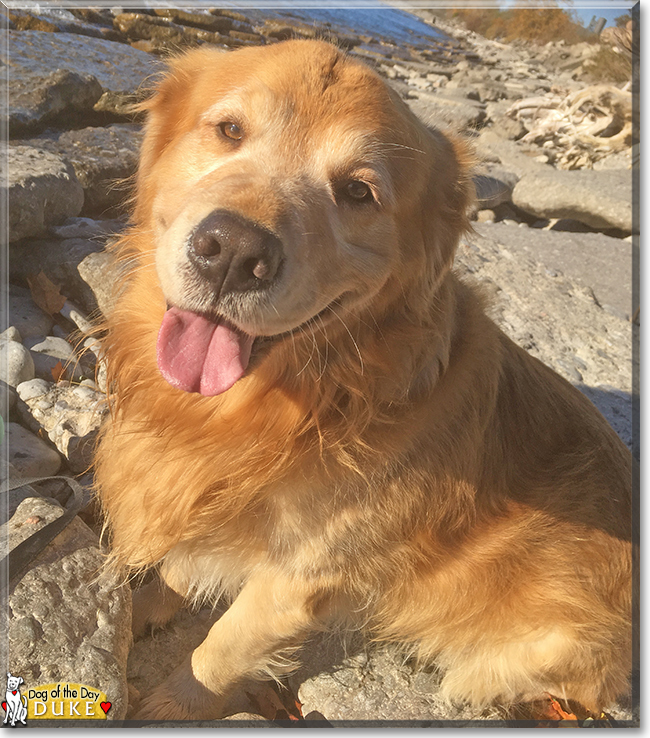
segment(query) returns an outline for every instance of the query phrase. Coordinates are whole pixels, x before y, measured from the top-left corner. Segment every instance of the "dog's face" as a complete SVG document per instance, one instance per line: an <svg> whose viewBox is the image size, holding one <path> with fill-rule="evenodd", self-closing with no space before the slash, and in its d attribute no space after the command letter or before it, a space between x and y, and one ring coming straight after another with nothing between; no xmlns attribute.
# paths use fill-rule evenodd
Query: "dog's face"
<svg viewBox="0 0 650 738"><path fill-rule="evenodd" d="M12 691L17 690L20 685L23 681L22 677L15 677L8 673L7 678L7 691Z"/></svg>
<svg viewBox="0 0 650 738"><path fill-rule="evenodd" d="M439 242L456 241L446 235L444 223L428 234L431 218L460 210L454 199L458 175L451 146L424 129L376 75L326 43L298 41L228 53L198 50L176 60L148 107L149 117L139 179L139 214L149 222L156 244L156 272L169 307L158 342L158 363L166 379L180 388L210 395L226 391L246 370L251 354L263 354L275 343L304 334L304 327L344 321L374 301L391 280L403 291L414 271L434 281L450 261L453 245L442 248ZM432 194L436 173L442 181Z"/></svg>

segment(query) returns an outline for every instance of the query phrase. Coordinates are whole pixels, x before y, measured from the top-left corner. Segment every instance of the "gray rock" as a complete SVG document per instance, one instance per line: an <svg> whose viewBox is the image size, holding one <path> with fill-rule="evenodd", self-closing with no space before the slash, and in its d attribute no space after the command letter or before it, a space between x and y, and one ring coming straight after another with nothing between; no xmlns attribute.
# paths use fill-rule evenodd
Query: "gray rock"
<svg viewBox="0 0 650 738"><path fill-rule="evenodd" d="M99 239L102 243L106 239L118 234L124 229L125 225L123 221L115 219L97 220L84 217L67 218L62 225L50 227L50 232L59 239Z"/></svg>
<svg viewBox="0 0 650 738"><path fill-rule="evenodd" d="M9 460L20 474L25 477L51 476L57 473L61 465L61 457L52 447L17 423L9 422L7 426L7 431L9 450Z"/></svg>
<svg viewBox="0 0 650 738"><path fill-rule="evenodd" d="M102 251L90 254L81 261L78 266L79 275L88 285L92 291L99 309L104 316L108 316L118 298L117 285L123 271L115 256L111 252Z"/></svg>
<svg viewBox="0 0 650 738"><path fill-rule="evenodd" d="M79 304L90 314L97 306L92 290L80 275L78 269L80 263L90 254L102 250L102 239L28 240L12 246L10 262L10 279L23 282L27 276L41 271L56 285L60 287L61 294Z"/></svg>
<svg viewBox="0 0 650 738"><path fill-rule="evenodd" d="M447 704L439 694L439 685L442 674L419 669L408 663L406 656L393 647L375 648L367 646L358 636L346 643L336 634L317 637L304 649L302 666L290 678L290 683L297 691L304 715L315 710L329 720L443 720L498 719L503 717L493 708L481 710Z"/></svg>
<svg viewBox="0 0 650 738"><path fill-rule="evenodd" d="M6 62L9 68L10 125L13 135L42 125L47 121L74 113L81 119L92 111L122 113L125 104L136 97L143 82L156 70L156 58L124 44L66 33L52 33L36 31L9 31L9 47L11 52ZM63 75L67 86L74 90L80 87L86 91L80 99L70 100L51 86L56 75Z"/></svg>
<svg viewBox="0 0 650 738"><path fill-rule="evenodd" d="M30 352L20 343L11 340L0 342L0 379L10 386L15 388L21 383L34 378L35 372L35 366Z"/></svg>
<svg viewBox="0 0 650 738"><path fill-rule="evenodd" d="M0 379L0 414L4 422L8 422L12 412L16 405L17 399L18 397L16 389Z"/></svg>
<svg viewBox="0 0 650 738"><path fill-rule="evenodd" d="M594 234L553 233L527 229L524 236L519 228L510 229L498 223L474 225L476 233L465 238L456 259L457 270L469 281L478 285L488 298L492 317L513 340L568 380L591 388L609 384L629 396L632 388L632 324L609 313L600 306L591 288L556 269L549 269L542 261L546 252L527 251L524 246L534 244L538 236L550 236L556 248L561 251L563 242L567 252L574 238L593 238ZM630 267L630 263L620 251L610 253L610 273ZM631 416L627 416L628 429L631 429ZM621 437L630 437L631 430ZM513 238L507 240L509 229ZM581 375L580 381L576 377L576 371Z"/></svg>
<svg viewBox="0 0 650 738"><path fill-rule="evenodd" d="M15 326L11 326L0 334L0 341L4 341L6 340L11 341L22 342L22 338L18 330Z"/></svg>
<svg viewBox="0 0 650 738"><path fill-rule="evenodd" d="M53 383L39 378L36 378L22 383L16 387L17 394L24 402L47 394L53 386Z"/></svg>
<svg viewBox="0 0 650 738"><path fill-rule="evenodd" d="M568 218L578 220L596 229L618 229L626 233L632 233L632 173L628 170L614 170L594 171L588 170L560 171L547 167L544 171L523 176L515 187L512 195L513 203L525 211L542 218Z"/></svg>
<svg viewBox="0 0 650 738"><path fill-rule="evenodd" d="M66 340L52 336L47 336L43 337L32 337L25 341L25 346L31 351L48 355L64 361L74 358L74 352L73 348Z"/></svg>
<svg viewBox="0 0 650 738"><path fill-rule="evenodd" d="M69 468L75 473L85 472L91 464L96 435L107 409L104 396L87 387L72 386L68 382L62 381L54 385L46 394L26 399L25 403L33 419L44 429L50 440L67 460Z"/></svg>
<svg viewBox="0 0 650 738"><path fill-rule="evenodd" d="M15 136L58 120L66 115L82 115L93 108L102 95L102 89L97 80L91 75L79 74L63 69L52 71L43 70L36 75L29 70L14 65L10 73L9 98L10 102L9 117L9 126L10 134Z"/></svg>
<svg viewBox="0 0 650 738"><path fill-rule="evenodd" d="M472 101L464 97L452 95L433 94L425 92L416 92L416 99L407 99L406 102L414 113L427 125L452 129L458 131L476 128L486 118L485 105Z"/></svg>
<svg viewBox="0 0 650 738"><path fill-rule="evenodd" d="M501 224L488 226L475 226L477 233L488 239L494 239L507 248L516 259L522 258L541 263L549 270L562 273L572 281L593 292L593 296L599 305L609 304L617 308L625 320L630 317L632 301L632 245L628 242L597 233L578 233L536 229L527 231L525 236Z"/></svg>
<svg viewBox="0 0 650 738"><path fill-rule="evenodd" d="M35 337L27 340L25 344L30 350L34 363L36 376L49 381L61 377L77 381L86 378L86 374L94 374L91 367L82 364L76 355L72 346L63 338L51 336L45 337Z"/></svg>
<svg viewBox="0 0 650 738"><path fill-rule="evenodd" d="M83 189L78 181L71 165L55 154L39 149L27 146L9 146L8 151L8 168L7 187L9 206L9 240L14 241L27 237L41 235L45 233L49 225L60 223L68 217L78 215L83 205Z"/></svg>
<svg viewBox="0 0 650 738"><path fill-rule="evenodd" d="M24 142L60 155L73 166L76 176L84 191L83 215L102 215L107 212L124 210L124 202L131 193L124 181L135 173L137 166L142 133L139 126L130 124L114 124L106 127L92 127L55 134L48 134Z"/></svg>
<svg viewBox="0 0 650 738"><path fill-rule="evenodd" d="M130 638L131 603L128 585L121 585L106 574L98 576L105 559L98 547L97 536L77 517L31 564L26 574L11 589L7 607L2 611L3 630L8 636L8 653L1 654L8 670L21 675L30 687L60 681L85 684L104 692L113 705L107 716L108 720L120 720L125 716L127 705L125 667ZM31 497L22 502L9 522L4 525L3 536L8 538L10 550L41 528L64 514L61 506L53 500Z"/></svg>
<svg viewBox="0 0 650 738"><path fill-rule="evenodd" d="M51 317L43 311L34 303L29 290L15 285L9 284L9 313L7 317L0 315L0 319L4 319L5 325L0 325L3 330L10 325L15 326L23 338L48 334L52 327L53 321Z"/></svg>

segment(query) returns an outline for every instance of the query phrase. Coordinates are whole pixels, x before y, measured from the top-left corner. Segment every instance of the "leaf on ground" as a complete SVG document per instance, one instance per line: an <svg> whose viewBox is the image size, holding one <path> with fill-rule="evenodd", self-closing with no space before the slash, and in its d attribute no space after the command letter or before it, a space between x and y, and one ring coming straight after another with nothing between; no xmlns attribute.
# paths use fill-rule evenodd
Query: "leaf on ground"
<svg viewBox="0 0 650 738"><path fill-rule="evenodd" d="M65 368L60 360L59 360L55 366L51 370L51 374L55 383L58 383L63 376L65 372Z"/></svg>
<svg viewBox="0 0 650 738"><path fill-rule="evenodd" d="M549 702L549 719L556 720L577 720L577 716L570 712L565 711L557 700L550 695Z"/></svg>
<svg viewBox="0 0 650 738"><path fill-rule="evenodd" d="M39 308L50 315L58 313L63 307L66 301L66 297L60 294L60 288L53 284L42 270L38 274L28 276L27 281L29 285L32 298Z"/></svg>
<svg viewBox="0 0 650 738"><path fill-rule="evenodd" d="M303 719L300 703L290 691L284 689L280 694L274 682L268 682L257 685L254 692L246 691L246 695L258 714L269 720L287 720L298 721Z"/></svg>

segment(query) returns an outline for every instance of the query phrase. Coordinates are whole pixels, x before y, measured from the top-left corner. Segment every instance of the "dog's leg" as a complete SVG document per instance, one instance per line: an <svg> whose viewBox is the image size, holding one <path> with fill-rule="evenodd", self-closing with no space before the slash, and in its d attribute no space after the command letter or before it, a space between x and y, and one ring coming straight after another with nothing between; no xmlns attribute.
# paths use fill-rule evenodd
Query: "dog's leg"
<svg viewBox="0 0 650 738"><path fill-rule="evenodd" d="M314 587L298 586L282 577L257 575L246 584L228 611L214 624L205 640L178 669L143 702L136 719L182 720L189 719L211 719L222 717L227 697L244 677L267 673L274 665L274 656L284 649L297 647L315 626L317 615L315 610L324 600L315 597Z"/></svg>
<svg viewBox="0 0 650 738"><path fill-rule="evenodd" d="M133 593L132 633L135 640L143 635L147 626L160 627L166 624L176 613L181 608L184 598L165 583L162 578L156 577L156 579L140 588Z"/></svg>

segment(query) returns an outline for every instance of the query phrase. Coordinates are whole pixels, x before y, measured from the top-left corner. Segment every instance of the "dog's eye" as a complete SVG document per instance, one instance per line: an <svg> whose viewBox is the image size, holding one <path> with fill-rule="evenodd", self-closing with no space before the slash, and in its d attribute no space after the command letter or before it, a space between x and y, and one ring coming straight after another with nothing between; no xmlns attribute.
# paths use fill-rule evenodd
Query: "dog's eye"
<svg viewBox="0 0 650 738"><path fill-rule="evenodd" d="M359 180L350 180L338 188L338 196L348 201L356 203L365 203L374 200L372 191L368 184Z"/></svg>
<svg viewBox="0 0 650 738"><path fill-rule="evenodd" d="M241 140L243 136L243 132L240 127L236 124L230 121L226 121L219 124L218 128L225 137L233 140L237 141Z"/></svg>

